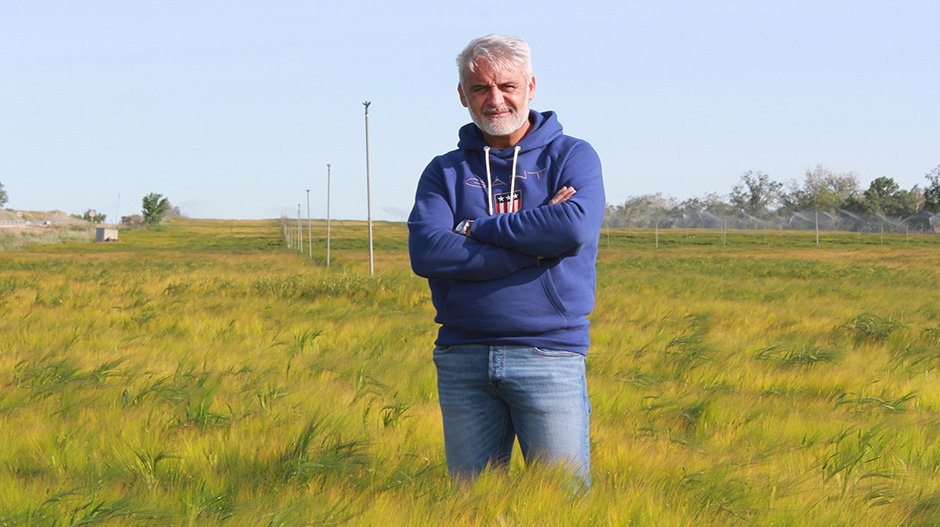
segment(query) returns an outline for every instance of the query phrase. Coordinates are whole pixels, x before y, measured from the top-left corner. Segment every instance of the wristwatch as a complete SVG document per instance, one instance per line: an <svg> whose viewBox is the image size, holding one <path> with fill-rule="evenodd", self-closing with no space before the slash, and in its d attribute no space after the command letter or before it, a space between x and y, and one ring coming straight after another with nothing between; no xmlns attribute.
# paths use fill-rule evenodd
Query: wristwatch
<svg viewBox="0 0 940 527"><path fill-rule="evenodd" d="M470 237L470 229L474 221L473 219L468 219L460 222L453 230L457 233L465 236Z"/></svg>

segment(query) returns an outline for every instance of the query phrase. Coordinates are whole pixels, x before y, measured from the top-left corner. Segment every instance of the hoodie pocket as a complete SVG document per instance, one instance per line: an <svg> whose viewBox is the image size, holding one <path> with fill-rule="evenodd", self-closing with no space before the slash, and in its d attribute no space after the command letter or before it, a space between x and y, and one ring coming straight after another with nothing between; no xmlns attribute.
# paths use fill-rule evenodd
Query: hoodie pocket
<svg viewBox="0 0 940 527"><path fill-rule="evenodd" d="M495 335L533 335L566 328L571 325L566 316L566 307L549 275L549 269L532 267L522 270L504 279L480 282L455 281L450 283L443 303L436 319L441 324L465 331Z"/></svg>
<svg viewBox="0 0 940 527"><path fill-rule="evenodd" d="M548 270L541 275L541 282L546 296L552 305L558 313L564 317L567 313L567 307L556 289L550 270Z"/></svg>

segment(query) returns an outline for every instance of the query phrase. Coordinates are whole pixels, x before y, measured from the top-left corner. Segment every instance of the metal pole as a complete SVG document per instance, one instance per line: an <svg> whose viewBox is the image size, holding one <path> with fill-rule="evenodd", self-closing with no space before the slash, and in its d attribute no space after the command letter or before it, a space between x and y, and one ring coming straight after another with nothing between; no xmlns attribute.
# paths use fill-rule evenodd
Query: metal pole
<svg viewBox="0 0 940 527"><path fill-rule="evenodd" d="M330 165L328 162L327 166L328 170L327 187L327 244L326 259L327 267L331 266L330 265L330 238L331 234L330 213Z"/></svg>
<svg viewBox="0 0 940 527"><path fill-rule="evenodd" d="M302 228L301 211L301 204L298 204L298 231L297 231L299 243L299 252L303 252Z"/></svg>
<svg viewBox="0 0 940 527"><path fill-rule="evenodd" d="M312 258L312 238L311 229L310 206L310 189L306 189L307 197L307 214L308 240L309 258L313 259Z"/></svg>
<svg viewBox="0 0 940 527"><path fill-rule="evenodd" d="M818 215L818 210L816 210L815 213L815 223L816 243L817 248L820 244L819 226Z"/></svg>
<svg viewBox="0 0 940 527"><path fill-rule="evenodd" d="M363 103L365 107L365 128L366 150L366 166L367 188L367 206L369 237L369 260L370 276L374 274L373 249L373 229L371 211L371 191L370 172L369 149L369 112L370 100Z"/></svg>

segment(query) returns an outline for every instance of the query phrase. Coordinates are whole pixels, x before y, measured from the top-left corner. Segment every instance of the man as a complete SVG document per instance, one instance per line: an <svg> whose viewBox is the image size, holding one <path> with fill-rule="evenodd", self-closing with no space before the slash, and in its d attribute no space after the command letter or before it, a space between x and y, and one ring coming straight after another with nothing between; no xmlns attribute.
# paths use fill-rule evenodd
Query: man
<svg viewBox="0 0 940 527"><path fill-rule="evenodd" d="M473 40L458 57L460 103L469 109L473 123L460 128L458 149L433 159L421 176L409 222L409 248L414 272L428 279L440 329L434 352L448 469L455 478L472 478L488 465L507 466L516 436L527 462L542 460L561 466L577 475L586 487L590 485L589 403L585 378L585 360L589 345L587 317L594 305L596 255L605 202L599 157L587 142L564 135L554 113L529 111L529 102L536 95L529 46L519 38L493 35Z"/></svg>

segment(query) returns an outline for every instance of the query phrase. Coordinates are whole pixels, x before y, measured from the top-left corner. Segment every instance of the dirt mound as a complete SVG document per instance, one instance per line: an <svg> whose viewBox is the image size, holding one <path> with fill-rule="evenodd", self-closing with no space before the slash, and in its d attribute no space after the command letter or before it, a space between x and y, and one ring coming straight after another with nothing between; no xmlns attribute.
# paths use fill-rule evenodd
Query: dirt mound
<svg viewBox="0 0 940 527"><path fill-rule="evenodd" d="M12 209L0 209L0 221L18 221L37 222L41 223L46 221L53 222L57 222L74 221L74 219L67 214L61 211L19 211Z"/></svg>

